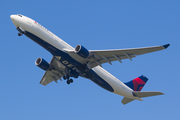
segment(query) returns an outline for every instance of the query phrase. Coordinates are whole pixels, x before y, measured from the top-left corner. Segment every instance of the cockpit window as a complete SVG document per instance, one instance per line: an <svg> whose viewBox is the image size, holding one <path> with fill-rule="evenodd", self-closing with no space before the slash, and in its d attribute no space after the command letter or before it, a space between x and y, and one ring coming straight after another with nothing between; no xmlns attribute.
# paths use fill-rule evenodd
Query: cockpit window
<svg viewBox="0 0 180 120"><path fill-rule="evenodd" d="M22 17L22 15L18 14L18 16Z"/></svg>

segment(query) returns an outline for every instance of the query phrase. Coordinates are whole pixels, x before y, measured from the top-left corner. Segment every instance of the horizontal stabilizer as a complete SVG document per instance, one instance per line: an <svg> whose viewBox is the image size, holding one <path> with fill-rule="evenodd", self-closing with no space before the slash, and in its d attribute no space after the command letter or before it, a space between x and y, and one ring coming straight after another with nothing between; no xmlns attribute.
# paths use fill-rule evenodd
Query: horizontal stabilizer
<svg viewBox="0 0 180 120"><path fill-rule="evenodd" d="M146 97L154 96L159 95L163 95L165 93L159 92L155 92L157 91L153 92L151 92L147 91L149 92L143 92L135 91L132 93L136 96L141 98Z"/></svg>
<svg viewBox="0 0 180 120"><path fill-rule="evenodd" d="M132 99L130 98L124 97L121 102L125 105L126 104L136 99Z"/></svg>

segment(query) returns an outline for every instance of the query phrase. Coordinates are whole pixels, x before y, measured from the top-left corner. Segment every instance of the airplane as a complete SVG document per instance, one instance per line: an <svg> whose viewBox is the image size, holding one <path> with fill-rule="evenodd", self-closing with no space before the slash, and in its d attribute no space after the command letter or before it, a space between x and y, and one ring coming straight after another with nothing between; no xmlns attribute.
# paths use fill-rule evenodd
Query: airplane
<svg viewBox="0 0 180 120"><path fill-rule="evenodd" d="M45 86L55 80L56 84L58 79L62 81L62 79L67 80L67 84L73 83L73 78L83 77L89 79L101 87L109 91L124 97L121 101L124 105L134 100L144 101L142 98L147 97L159 95L163 95L164 93L156 91L141 91L143 87L147 82L148 78L143 75L125 83L122 82L104 69L102 67L102 63L108 63L112 65L112 61L119 61L121 64L123 59L130 59L132 62L132 58L136 57L136 56L148 53L162 50L168 48L170 44L168 44L161 46L146 47L138 48L125 49L103 50L88 50L84 47L82 45L78 45L74 48L58 37L40 24L36 21L21 14L15 15L10 15L10 17L17 30L19 31L18 36L25 35L44 48L51 53L53 57L49 63L42 58L41 57L36 59L35 64L46 72L39 83Z"/></svg>

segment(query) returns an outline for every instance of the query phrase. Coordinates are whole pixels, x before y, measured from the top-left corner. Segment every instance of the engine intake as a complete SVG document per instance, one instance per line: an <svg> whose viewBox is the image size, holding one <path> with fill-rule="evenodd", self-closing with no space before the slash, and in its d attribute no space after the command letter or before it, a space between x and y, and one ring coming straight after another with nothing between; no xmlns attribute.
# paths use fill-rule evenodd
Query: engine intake
<svg viewBox="0 0 180 120"><path fill-rule="evenodd" d="M36 65L42 69L46 71L47 70L50 68L50 64L42 58L38 58L35 62Z"/></svg>
<svg viewBox="0 0 180 120"><path fill-rule="evenodd" d="M81 45L77 45L75 48L75 53L76 53L80 56L84 58L86 58L90 56L90 52L84 47Z"/></svg>

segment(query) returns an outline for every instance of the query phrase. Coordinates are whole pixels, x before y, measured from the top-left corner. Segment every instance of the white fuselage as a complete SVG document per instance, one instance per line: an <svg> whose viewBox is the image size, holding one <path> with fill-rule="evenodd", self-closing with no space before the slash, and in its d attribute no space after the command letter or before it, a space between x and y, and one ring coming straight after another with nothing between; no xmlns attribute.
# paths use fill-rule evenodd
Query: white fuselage
<svg viewBox="0 0 180 120"><path fill-rule="evenodd" d="M10 16L12 21L16 27L20 27L21 30L28 33L38 37L39 38L43 40L43 42L47 43L52 46L55 47L53 48L46 48L47 50L51 49L53 51L54 48L55 48L69 55L70 56L76 61L80 64L83 64L83 58L78 55L72 55L67 51L74 51L74 48L58 37L51 32L35 21L25 16L21 15L12 15ZM106 82L113 88L113 92L120 95L130 98L139 100L139 98L132 95L133 90L127 86L111 74L101 67L99 66L98 66L91 69L93 71L102 79ZM45 48L43 45L35 41L36 42ZM74 64L72 63L68 62L70 63L68 64ZM32 37L31 39L33 39Z"/></svg>

